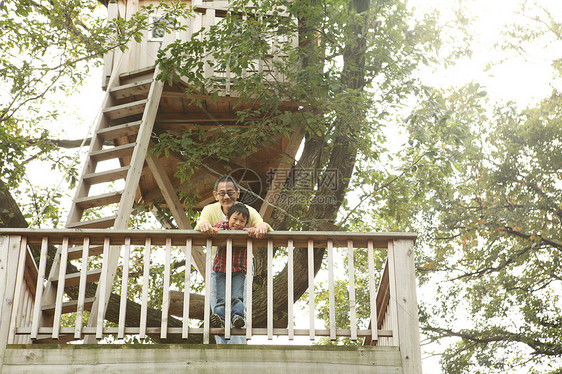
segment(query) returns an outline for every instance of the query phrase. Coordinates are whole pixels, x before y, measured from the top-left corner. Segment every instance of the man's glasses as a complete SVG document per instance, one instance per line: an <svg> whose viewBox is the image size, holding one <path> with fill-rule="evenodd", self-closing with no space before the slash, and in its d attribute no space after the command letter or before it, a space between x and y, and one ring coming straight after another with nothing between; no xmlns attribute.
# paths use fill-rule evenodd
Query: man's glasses
<svg viewBox="0 0 562 374"><path fill-rule="evenodd" d="M230 191L226 192L222 191L220 192L216 192L217 195L221 197L225 197L223 196L227 195L231 198L235 196L236 195L236 191Z"/></svg>

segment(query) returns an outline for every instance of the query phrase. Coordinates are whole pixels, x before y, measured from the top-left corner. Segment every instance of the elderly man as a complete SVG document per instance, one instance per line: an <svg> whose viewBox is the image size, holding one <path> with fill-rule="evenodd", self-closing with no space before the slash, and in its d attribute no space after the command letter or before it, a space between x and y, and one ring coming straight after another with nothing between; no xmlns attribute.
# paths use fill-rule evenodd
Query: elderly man
<svg viewBox="0 0 562 374"><path fill-rule="evenodd" d="M235 204L240 194L240 189L235 179L230 176L221 176L215 183L213 194L217 202L210 204L203 208L202 212L195 229L200 231L204 234L210 236L215 236L217 232L213 227L218 223L222 221L226 221L226 215L230 207ZM253 234L248 234L258 238L263 237L267 232L273 229L266 223L265 223L259 213L253 208L248 206L250 215L247 226L256 228ZM245 336L232 336L230 340L226 341L223 336L215 336L216 344L245 344L246 340ZM214 291L215 290L216 276L214 270L211 276L211 307L213 311L217 301L217 296ZM252 271L251 264L247 271ZM246 291L244 288L243 293L245 299Z"/></svg>
<svg viewBox="0 0 562 374"><path fill-rule="evenodd" d="M216 181L213 194L217 203L210 204L203 208L202 212L195 229L200 231L206 235L213 236L217 233L212 227L222 221L226 221L226 215L230 207L235 204L240 194L240 189L235 179L230 176L222 176ZM255 234L255 238L261 238L271 228L268 224L264 222L262 218L254 208L248 207L250 214L250 218L247 226L252 227L256 227Z"/></svg>

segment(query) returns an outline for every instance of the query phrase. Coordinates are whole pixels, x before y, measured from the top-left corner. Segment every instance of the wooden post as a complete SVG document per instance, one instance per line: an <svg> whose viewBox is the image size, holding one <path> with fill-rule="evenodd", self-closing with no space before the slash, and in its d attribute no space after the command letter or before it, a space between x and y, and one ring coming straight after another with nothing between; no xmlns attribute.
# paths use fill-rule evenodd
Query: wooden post
<svg viewBox="0 0 562 374"><path fill-rule="evenodd" d="M0 296L1 300L0 309L0 372L2 372L2 368L7 344L9 337L11 317L13 312L12 308L14 301L17 272L21 237L19 236L0 236Z"/></svg>
<svg viewBox="0 0 562 374"><path fill-rule="evenodd" d="M398 334L398 341L404 374L421 374L421 352L419 330L418 307L416 292L416 282L413 245L414 245L414 240L394 240L391 246L389 242L389 263L391 291L391 299L395 297L395 302L390 302L397 307L393 312L396 317L397 324L393 326L393 332ZM394 282L394 290L391 289ZM399 283L400 287L396 287Z"/></svg>

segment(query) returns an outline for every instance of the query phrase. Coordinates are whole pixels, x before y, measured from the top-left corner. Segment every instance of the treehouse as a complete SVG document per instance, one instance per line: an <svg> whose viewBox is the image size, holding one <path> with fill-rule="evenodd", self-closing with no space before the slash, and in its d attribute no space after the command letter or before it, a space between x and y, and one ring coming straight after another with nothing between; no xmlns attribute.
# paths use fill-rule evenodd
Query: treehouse
<svg viewBox="0 0 562 374"><path fill-rule="evenodd" d="M241 122L238 111L260 108L259 101L245 102L233 87L239 77L228 70L215 69L210 56L203 66L204 76L217 77L213 90L196 90L181 76L172 85L157 79L162 69L154 64L158 50L175 40L199 37L229 13L227 1L192 2L194 16L180 21L186 26L184 31L163 36L153 29L139 42L131 43L126 52L114 51L105 56L103 84L106 92L65 230L0 229L0 292L3 302L0 311L0 369L4 372L72 372L179 371L284 372L291 369L303 372L421 373L421 365L413 249L415 233L358 233L334 231L274 231L257 240L239 232L221 232L211 239L193 230L185 210L197 210L214 201L212 193L216 177L229 173L239 179L249 205L253 205L266 220L270 217L304 135L297 127L291 134L271 136L261 145L225 161L211 158L184 182L175 176L179 164L186 161L181 154L158 155L151 150L162 134L178 135L195 128L210 132L220 128L249 126L261 118ZM210 298L211 248L218 245L247 247L248 262L259 256L265 259L266 277L257 287L250 271L246 278L246 327L230 328L229 280L227 284L226 328L210 327ZM141 206L164 207L172 214L178 230L130 230L129 222ZM270 61L283 58L273 43L269 58L256 62L254 71L244 70L241 75L264 74L279 83L285 79ZM128 19L144 2L122 1L108 3L109 18ZM245 336L248 345L214 345L214 335ZM313 344L347 338L359 344L352 346ZM132 337L158 344L95 344L124 341ZM280 111L297 112L299 106L288 100L279 105ZM156 296L148 287L154 278L161 282ZM185 206L179 195L195 198L194 206ZM342 313L350 321L345 327L335 322ZM336 297L340 284L345 284L343 303ZM319 320L322 314L328 322L326 326ZM133 295L136 285L141 297Z"/></svg>

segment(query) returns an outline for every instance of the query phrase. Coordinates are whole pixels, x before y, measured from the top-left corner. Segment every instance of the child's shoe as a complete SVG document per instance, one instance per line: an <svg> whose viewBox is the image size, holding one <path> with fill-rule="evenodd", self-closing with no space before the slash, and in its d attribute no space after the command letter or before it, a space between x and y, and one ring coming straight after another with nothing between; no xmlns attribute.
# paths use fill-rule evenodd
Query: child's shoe
<svg viewBox="0 0 562 374"><path fill-rule="evenodd" d="M232 323L235 328L243 328L245 324L245 322L244 318L238 315L235 315L233 319Z"/></svg>
<svg viewBox="0 0 562 374"><path fill-rule="evenodd" d="M211 316L210 321L211 327L216 328L223 328L225 327L224 323L218 314L213 313Z"/></svg>

